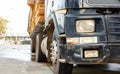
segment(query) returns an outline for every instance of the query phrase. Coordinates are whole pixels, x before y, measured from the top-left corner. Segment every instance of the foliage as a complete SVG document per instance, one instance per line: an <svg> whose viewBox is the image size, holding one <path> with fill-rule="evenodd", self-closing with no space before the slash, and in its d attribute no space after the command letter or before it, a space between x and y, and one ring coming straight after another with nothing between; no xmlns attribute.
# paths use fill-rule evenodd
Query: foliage
<svg viewBox="0 0 120 74"><path fill-rule="evenodd" d="M6 19L2 19L4 18L0 17L0 35L2 35L6 33L7 26L8 20Z"/></svg>

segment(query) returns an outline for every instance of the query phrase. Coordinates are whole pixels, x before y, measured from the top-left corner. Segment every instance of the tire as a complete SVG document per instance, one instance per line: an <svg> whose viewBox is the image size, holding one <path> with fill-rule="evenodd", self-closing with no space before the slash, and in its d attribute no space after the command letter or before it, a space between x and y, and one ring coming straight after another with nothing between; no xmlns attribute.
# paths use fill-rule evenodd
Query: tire
<svg viewBox="0 0 120 74"><path fill-rule="evenodd" d="M57 51L57 55L56 53L57 59L56 57L56 62L52 62L54 73L55 74L72 74L73 65L72 64L64 63L60 62L59 59L62 59L61 51L60 50L58 46L57 46L59 44L56 39L54 35L53 34L54 38L53 36L53 41L55 41L57 45L56 46L55 45L52 47L58 48L56 49Z"/></svg>
<svg viewBox="0 0 120 74"><path fill-rule="evenodd" d="M38 62L46 62L47 61L46 56L42 53L41 48L41 44L43 37L42 36L42 32L41 34L37 34L36 37L36 44L35 48L36 50L35 57L35 61Z"/></svg>
<svg viewBox="0 0 120 74"><path fill-rule="evenodd" d="M57 60L56 64L53 64L54 72L54 74L72 74L73 65L72 64L64 63L60 62L58 59L60 59L60 55L59 57Z"/></svg>
<svg viewBox="0 0 120 74"><path fill-rule="evenodd" d="M35 41L36 40L32 39L31 44L31 53L35 53Z"/></svg>

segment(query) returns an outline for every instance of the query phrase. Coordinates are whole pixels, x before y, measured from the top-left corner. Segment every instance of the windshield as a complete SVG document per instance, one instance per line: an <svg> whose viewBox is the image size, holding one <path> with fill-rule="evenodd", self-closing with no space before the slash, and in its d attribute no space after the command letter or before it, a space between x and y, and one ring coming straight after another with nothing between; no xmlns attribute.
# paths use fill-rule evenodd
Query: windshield
<svg viewBox="0 0 120 74"><path fill-rule="evenodd" d="M89 7L93 6L91 7L95 6L97 7L100 6L98 7L108 6L106 7L111 6L117 6L115 7L120 6L120 0L83 0L84 3L83 4L84 7Z"/></svg>

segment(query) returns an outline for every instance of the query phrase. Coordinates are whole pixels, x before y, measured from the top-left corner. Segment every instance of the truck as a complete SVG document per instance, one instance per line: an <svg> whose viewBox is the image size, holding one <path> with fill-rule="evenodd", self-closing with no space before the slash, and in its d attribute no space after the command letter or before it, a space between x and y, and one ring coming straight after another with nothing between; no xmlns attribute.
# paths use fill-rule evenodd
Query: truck
<svg viewBox="0 0 120 74"><path fill-rule="evenodd" d="M28 32L32 41L31 46L31 51L35 53L35 58L37 62L50 62L53 66L54 74L72 74L73 65L78 65L83 64L81 65L98 64L119 63L120 63L120 0L27 0L27 4L28 4L30 8L28 22Z"/></svg>

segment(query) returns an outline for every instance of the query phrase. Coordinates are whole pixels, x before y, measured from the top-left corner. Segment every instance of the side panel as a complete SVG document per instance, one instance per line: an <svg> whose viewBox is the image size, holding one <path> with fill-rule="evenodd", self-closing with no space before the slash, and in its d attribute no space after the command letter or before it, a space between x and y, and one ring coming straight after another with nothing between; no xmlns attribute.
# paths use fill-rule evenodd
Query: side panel
<svg viewBox="0 0 120 74"><path fill-rule="evenodd" d="M45 0L45 20L47 20L47 19L51 14L53 11L62 10L62 9L75 8L82 8L82 0L58 0L60 1L56 0Z"/></svg>

